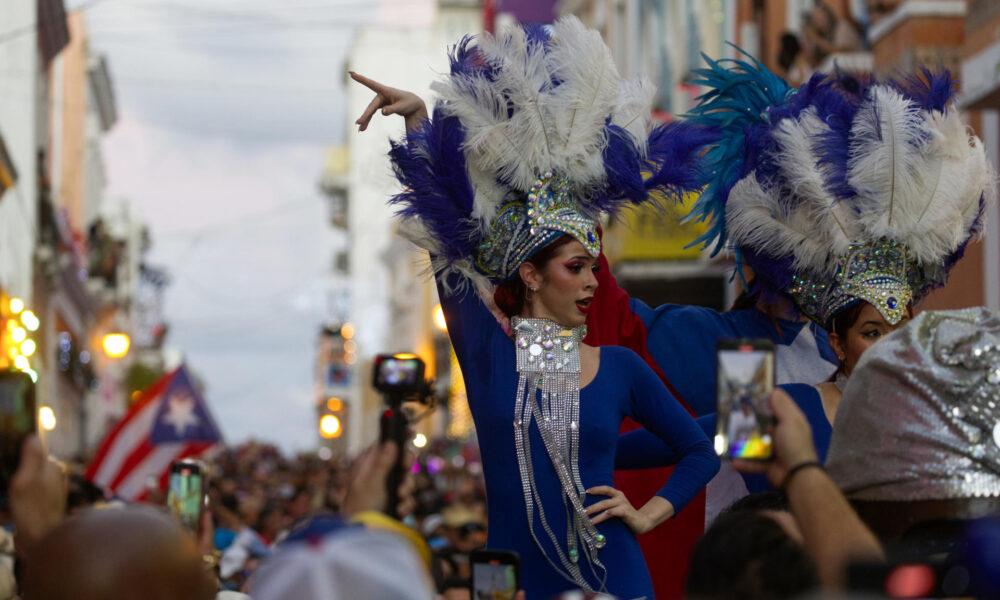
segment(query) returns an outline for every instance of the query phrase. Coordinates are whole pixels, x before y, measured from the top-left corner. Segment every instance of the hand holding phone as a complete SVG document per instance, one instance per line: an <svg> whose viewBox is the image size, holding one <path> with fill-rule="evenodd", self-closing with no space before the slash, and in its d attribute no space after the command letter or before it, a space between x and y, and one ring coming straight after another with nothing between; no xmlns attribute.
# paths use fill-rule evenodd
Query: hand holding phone
<svg viewBox="0 0 1000 600"><path fill-rule="evenodd" d="M471 600L514 600L520 586L519 556L516 552L502 551L477 550L470 553L471 575Z"/></svg>
<svg viewBox="0 0 1000 600"><path fill-rule="evenodd" d="M774 344L767 339L721 339L717 345L717 429L715 439L716 452L721 458L747 460L771 460L773 456L772 432L774 421L768 398L774 386Z"/></svg>
<svg viewBox="0 0 1000 600"><path fill-rule="evenodd" d="M37 409L35 395L35 384L28 374L18 371L0 371L0 508L8 509L8 489L11 481L20 464L22 447L27 437L37 432Z"/></svg>
<svg viewBox="0 0 1000 600"><path fill-rule="evenodd" d="M733 467L742 472L750 472L764 473L775 488L781 488L787 481L789 474L796 466L818 462L810 425L805 415L790 396L783 389L775 388L769 396L768 400L774 416L773 437L773 460L767 461L734 459Z"/></svg>

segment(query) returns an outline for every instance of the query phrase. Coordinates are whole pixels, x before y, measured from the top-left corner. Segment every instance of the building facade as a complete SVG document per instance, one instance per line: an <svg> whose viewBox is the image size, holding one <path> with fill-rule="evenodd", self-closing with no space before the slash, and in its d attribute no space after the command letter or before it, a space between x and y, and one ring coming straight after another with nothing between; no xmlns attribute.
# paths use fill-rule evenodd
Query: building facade
<svg viewBox="0 0 1000 600"><path fill-rule="evenodd" d="M427 363L427 376L437 379L442 389L447 388L450 371L445 333L433 324L437 300L426 257L396 234L392 208L385 203L398 189L387 158L387 139L403 137L402 119L374 117L367 131L359 133L353 122L373 98L369 89L347 80L347 145L343 150L331 149L321 184L331 203L331 224L344 230L348 243L333 257L334 269L342 278L346 311L339 323L324 328L319 337L316 396L317 414L322 417L329 412L327 404L332 397L343 401L344 428L342 445L347 452L356 452L376 438L384 400L371 388L372 362L377 354L415 353ZM428 89L436 74L448 71L446 48L467 34L478 33L482 28L482 8L478 0L429 0L412 4L402 17L398 11L378 11L378 23L358 30L348 57L348 69L401 89L413 90L431 106L433 99ZM428 436L446 427L438 420L427 420L415 425ZM346 383L331 384L329 373L341 371L337 359L344 361ZM342 336L344 326L350 325L350 338Z"/></svg>

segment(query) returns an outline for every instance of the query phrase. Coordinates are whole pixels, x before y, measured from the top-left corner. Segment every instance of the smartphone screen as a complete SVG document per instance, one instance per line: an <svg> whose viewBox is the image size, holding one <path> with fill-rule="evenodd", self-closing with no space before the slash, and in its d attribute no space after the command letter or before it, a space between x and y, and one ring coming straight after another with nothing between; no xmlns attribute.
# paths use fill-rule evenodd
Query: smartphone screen
<svg viewBox="0 0 1000 600"><path fill-rule="evenodd" d="M0 507L7 508L7 491L10 480L19 466L21 449L26 437L36 432L37 422L37 412L34 383L28 374L17 371L1 371L0 376Z"/></svg>
<svg viewBox="0 0 1000 600"><path fill-rule="evenodd" d="M517 554L510 552L480 551L473 552L470 558L472 570L472 600L512 600L519 589L519 563Z"/></svg>
<svg viewBox="0 0 1000 600"><path fill-rule="evenodd" d="M771 433L774 419L770 409L769 396L774 384L774 346L769 340L755 339L751 340L720 340L717 350L717 430L715 440L716 451L720 456L733 459L771 460L773 451Z"/></svg>
<svg viewBox="0 0 1000 600"><path fill-rule="evenodd" d="M168 483L168 494L167 501L168 509L181 524L193 531L199 531L201 514L204 503L204 485L202 471L199 464L189 461L179 461L172 465Z"/></svg>

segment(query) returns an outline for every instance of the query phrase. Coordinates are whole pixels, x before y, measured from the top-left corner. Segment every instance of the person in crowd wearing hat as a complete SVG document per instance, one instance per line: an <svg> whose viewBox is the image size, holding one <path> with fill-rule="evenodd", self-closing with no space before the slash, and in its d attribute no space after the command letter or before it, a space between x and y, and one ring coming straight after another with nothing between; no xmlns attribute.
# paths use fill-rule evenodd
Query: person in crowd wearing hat
<svg viewBox="0 0 1000 600"><path fill-rule="evenodd" d="M932 537L946 547L957 538L970 519L1000 515L1000 317L983 307L958 310L924 312L865 352L844 391L826 465L829 472L868 525L887 543Z"/></svg>

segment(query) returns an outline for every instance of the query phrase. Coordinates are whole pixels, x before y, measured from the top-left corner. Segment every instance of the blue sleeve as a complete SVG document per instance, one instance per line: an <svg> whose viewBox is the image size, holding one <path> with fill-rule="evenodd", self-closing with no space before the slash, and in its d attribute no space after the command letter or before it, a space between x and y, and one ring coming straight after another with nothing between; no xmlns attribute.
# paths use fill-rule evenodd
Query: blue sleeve
<svg viewBox="0 0 1000 600"><path fill-rule="evenodd" d="M462 366L464 373L466 360L482 351L487 340L497 333L504 335L503 330L495 317L483 303L471 285L456 289L452 294L445 289L449 287L456 288L459 284L459 276L454 274L449 276L447 287L440 276L437 281L438 292L445 318L449 337Z"/></svg>
<svg viewBox="0 0 1000 600"><path fill-rule="evenodd" d="M615 457L615 470L626 470L655 468L676 465L678 457L670 446L644 428L640 428L624 434L618 438ZM716 426L716 414L713 413L694 419L709 440L713 439Z"/></svg>
<svg viewBox="0 0 1000 600"><path fill-rule="evenodd" d="M715 411L715 356L717 339L734 336L732 324L733 314L728 317L709 308L668 304L652 309L636 299L631 299L632 311L643 321L647 329L647 348L659 367L684 401L689 405L698 417Z"/></svg>
<svg viewBox="0 0 1000 600"><path fill-rule="evenodd" d="M719 461L708 439L695 421L668 391L653 371L633 351L623 350L626 354L631 376L630 404L626 409L626 414L638 422L668 445L679 459L669 479L657 495L669 500L677 513L696 495L700 492L719 469Z"/></svg>
<svg viewBox="0 0 1000 600"><path fill-rule="evenodd" d="M616 452L615 468L621 470L652 468L670 466L677 464L678 456L671 446L645 429L638 429L619 436ZM832 432L832 428L826 416L818 390L812 386L804 384L786 384L778 386L790 395L805 415L812 429L814 444L819 460L825 462ZM765 477L758 474L742 474L750 492L755 493L772 489ZM713 439L716 431L716 413L697 418L696 422L709 439Z"/></svg>

